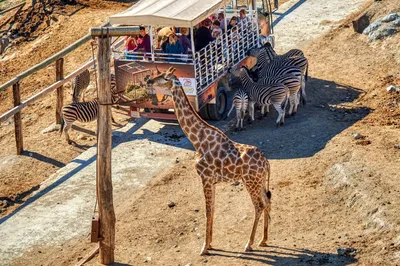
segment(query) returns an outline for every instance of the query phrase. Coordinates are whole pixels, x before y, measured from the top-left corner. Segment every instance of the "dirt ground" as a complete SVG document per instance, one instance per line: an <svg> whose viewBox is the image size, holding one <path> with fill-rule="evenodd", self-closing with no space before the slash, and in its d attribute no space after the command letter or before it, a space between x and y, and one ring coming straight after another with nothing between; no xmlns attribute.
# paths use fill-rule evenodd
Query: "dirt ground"
<svg viewBox="0 0 400 266"><path fill-rule="evenodd" d="M157 177L140 193L129 198L117 208L116 265L350 265L400 265L400 226L399 203L400 143L400 93L387 93L386 87L393 84L400 87L400 34L383 41L369 43L366 36L354 33L350 20L343 21L342 26L315 40L303 49L310 63L310 78L307 85L308 104L300 109L297 115L286 119L286 125L278 129L274 128L275 112L265 119L246 126L247 130L239 133L228 130L229 136L236 141L256 145L268 156L272 169L272 205L269 247L263 248L255 246L256 251L248 253L243 252L252 225L253 207L243 185L222 184L217 187L213 250L208 257L198 256L204 239L205 211L200 179L194 169L195 159L180 162ZM42 135L38 133L52 121L54 98L49 98L40 105L26 109L32 111L30 132L38 132L26 137L29 147L36 152L64 163L81 151L77 148L66 148L56 134ZM37 247L12 265L70 265L77 262L95 247L87 239L74 239L60 247ZM14 150L13 125L1 125L0 144L9 150L3 152L1 172L8 171L10 165L28 167L28 162L9 155ZM370 7L376 11L375 19L400 7L400 1L378 1ZM339 256L337 248L354 248L355 256ZM44 162L37 173L32 171L29 175L38 176L53 168ZM8 181L2 178L1 191L7 188ZM96 257L86 265L99 265ZM167 204L171 200L177 205L170 209ZM32 160L30 167L38 162L27 156L26 160ZM257 240L261 237L261 225L257 233ZM16 64L10 71L18 72ZM94 140L80 142L90 145ZM19 179L22 187L27 181Z"/></svg>
<svg viewBox="0 0 400 266"><path fill-rule="evenodd" d="M22 113L24 146L24 156L16 156L13 118L0 124L0 196L1 201L7 199L11 207L0 206L0 216L7 214L24 201L31 192L37 189L39 184L85 150L96 143L95 130L96 122L87 124L83 127L77 123L76 130L72 130L70 135L77 145L73 146L66 145L65 139L56 132L45 134L40 133L46 128L55 122L56 91L23 109ZM118 2L89 0L91 1L78 1L81 5L56 7L51 15L50 27L44 22L29 34L28 42L22 36L0 59L0 84L4 83L19 73L28 69L71 44L88 33L88 29L92 26L98 26L105 22L109 16L125 9L132 4L130 0L125 3ZM35 73L21 82L21 97L23 101L55 82L55 63L46 68ZM64 75L68 74L89 60L92 54L89 42L65 57L64 62ZM12 88L8 88L6 91L0 92L0 114L12 108ZM114 128L120 127L126 124L128 118L123 110L113 111L118 124ZM64 103L71 102L70 84L66 84L64 92ZM93 83L87 93L87 98L91 99L95 94ZM96 78L92 72L92 82ZM13 16L13 12L9 12L8 16ZM7 16L2 19L7 20Z"/></svg>

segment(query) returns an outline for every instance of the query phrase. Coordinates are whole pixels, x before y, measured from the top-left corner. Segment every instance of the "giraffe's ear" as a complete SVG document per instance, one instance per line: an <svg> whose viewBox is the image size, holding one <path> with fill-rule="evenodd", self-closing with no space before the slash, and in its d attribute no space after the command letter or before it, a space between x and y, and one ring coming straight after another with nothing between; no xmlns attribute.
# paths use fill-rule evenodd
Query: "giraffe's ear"
<svg viewBox="0 0 400 266"><path fill-rule="evenodd" d="M158 76L160 73L161 75L161 73L156 65L155 67L157 71Z"/></svg>

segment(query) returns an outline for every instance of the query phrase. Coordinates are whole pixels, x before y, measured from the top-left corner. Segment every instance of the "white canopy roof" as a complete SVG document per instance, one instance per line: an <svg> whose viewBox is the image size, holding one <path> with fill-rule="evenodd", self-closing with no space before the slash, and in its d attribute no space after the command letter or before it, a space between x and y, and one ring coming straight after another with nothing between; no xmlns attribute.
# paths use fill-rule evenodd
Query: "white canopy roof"
<svg viewBox="0 0 400 266"><path fill-rule="evenodd" d="M141 0L130 8L122 12L110 17L110 23L114 25L116 24L134 26L143 25L153 26L151 25L186 27L192 27L199 23L209 15L216 12L225 5L226 0Z"/></svg>

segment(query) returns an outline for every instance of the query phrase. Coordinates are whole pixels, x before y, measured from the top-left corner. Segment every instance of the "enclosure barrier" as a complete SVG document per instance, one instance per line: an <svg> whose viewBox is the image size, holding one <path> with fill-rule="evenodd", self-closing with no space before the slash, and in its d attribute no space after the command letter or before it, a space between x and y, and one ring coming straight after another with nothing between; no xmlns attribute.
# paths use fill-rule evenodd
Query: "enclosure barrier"
<svg viewBox="0 0 400 266"><path fill-rule="evenodd" d="M15 135L17 152L17 156L23 154L23 141L22 126L21 111L31 103L57 89L56 116L56 122L58 125L61 121L61 111L63 104L63 85L90 67L94 64L93 60L88 62L73 72L65 78L63 78L64 73L63 66L63 57L83 45L93 37L89 33L83 37L64 49L29 69L17 75L12 79L0 86L0 92L11 86L13 87L13 99L14 107L0 116L0 124L14 115ZM34 73L46 67L56 61L56 82L40 92L24 101L21 103L20 86L20 81ZM109 25L108 21L100 27L104 27Z"/></svg>

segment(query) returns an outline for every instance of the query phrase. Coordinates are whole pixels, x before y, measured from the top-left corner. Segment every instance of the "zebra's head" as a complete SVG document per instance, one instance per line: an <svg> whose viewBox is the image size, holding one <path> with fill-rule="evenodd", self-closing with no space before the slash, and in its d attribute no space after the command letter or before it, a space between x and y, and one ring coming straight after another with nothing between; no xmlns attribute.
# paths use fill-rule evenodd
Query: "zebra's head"
<svg viewBox="0 0 400 266"><path fill-rule="evenodd" d="M172 67L170 67L167 71L163 72L160 72L156 66L157 72L157 76L151 78L149 77L146 81L147 88L148 87L168 88L166 89L172 88L172 87L176 78L176 76L172 74L174 73L176 69Z"/></svg>
<svg viewBox="0 0 400 266"><path fill-rule="evenodd" d="M253 48L247 51L247 56L258 58L260 55L262 51L262 48Z"/></svg>

